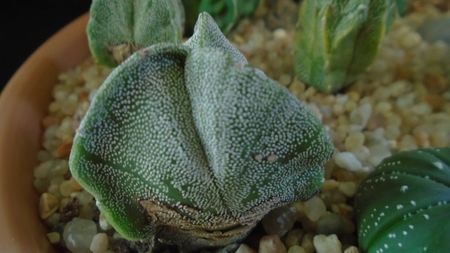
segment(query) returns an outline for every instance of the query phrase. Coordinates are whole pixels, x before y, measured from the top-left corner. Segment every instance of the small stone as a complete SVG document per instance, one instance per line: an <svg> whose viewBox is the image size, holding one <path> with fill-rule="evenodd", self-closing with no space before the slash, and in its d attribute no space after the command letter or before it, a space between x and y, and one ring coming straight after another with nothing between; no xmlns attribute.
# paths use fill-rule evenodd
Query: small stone
<svg viewBox="0 0 450 253"><path fill-rule="evenodd" d="M288 251L288 253L307 253L305 249L302 247L298 245L293 245L295 246L290 247Z"/></svg>
<svg viewBox="0 0 450 253"><path fill-rule="evenodd" d="M301 246L304 248L307 253L313 253L314 251L313 238L313 234L309 233L308 233L306 234L305 234L302 240Z"/></svg>
<svg viewBox="0 0 450 253"><path fill-rule="evenodd" d="M63 235L64 241L67 247L71 252L76 253L90 253L90 246L93 238L97 233L97 229L96 225L93 221L79 218L75 218L65 225Z"/></svg>
<svg viewBox="0 0 450 253"><path fill-rule="evenodd" d="M365 103L363 104L355 110L351 112L350 117L350 122L353 124L360 126L361 128L365 128L371 116L372 112L372 105L368 103Z"/></svg>
<svg viewBox="0 0 450 253"><path fill-rule="evenodd" d="M107 234L103 233L99 233L94 236L90 245L90 250L94 253L104 253L108 248L108 238Z"/></svg>
<svg viewBox="0 0 450 253"><path fill-rule="evenodd" d="M75 192L77 190L74 187L73 182L70 180L66 180L60 184L59 189L60 192L63 197L67 197L71 195L71 193Z"/></svg>
<svg viewBox="0 0 450 253"><path fill-rule="evenodd" d="M348 197L353 197L355 194L357 190L357 187L355 183L350 181L351 182L339 182L338 189Z"/></svg>
<svg viewBox="0 0 450 253"><path fill-rule="evenodd" d="M287 251L285 246L280 239L280 237L276 235L268 235L261 238L259 244L259 253L286 253Z"/></svg>
<svg viewBox="0 0 450 253"><path fill-rule="evenodd" d="M321 198L315 196L309 200L304 202L304 210L305 214L308 218L309 219L314 222L318 220L322 216L326 213L326 207L324 203Z"/></svg>
<svg viewBox="0 0 450 253"><path fill-rule="evenodd" d="M356 148L363 146L365 138L364 134L360 132L351 132L345 140L345 146L346 150L352 150Z"/></svg>
<svg viewBox="0 0 450 253"><path fill-rule="evenodd" d="M335 234L340 233L343 229L343 222L339 215L329 212L327 214L321 217L317 223L317 232L321 234Z"/></svg>
<svg viewBox="0 0 450 253"><path fill-rule="evenodd" d="M284 236L293 226L296 220L295 208L291 207L282 207L275 209L270 212L263 218L262 223L263 227L267 234L275 234L279 236Z"/></svg>
<svg viewBox="0 0 450 253"><path fill-rule="evenodd" d="M245 244L241 244L238 248L235 253L256 253L256 251L251 248L247 245Z"/></svg>
<svg viewBox="0 0 450 253"><path fill-rule="evenodd" d="M352 246L348 247L347 249L345 249L344 253L359 253L359 252L358 248L354 246Z"/></svg>
<svg viewBox="0 0 450 253"><path fill-rule="evenodd" d="M51 233L47 233L47 235L46 235L50 243L54 244L59 243L61 238L60 237L60 233L56 232L49 232Z"/></svg>
<svg viewBox="0 0 450 253"><path fill-rule="evenodd" d="M334 160L336 164L340 167L354 172L358 172L362 170L363 167L361 163L352 152L340 152L335 155Z"/></svg>
<svg viewBox="0 0 450 253"><path fill-rule="evenodd" d="M40 198L39 205L39 211L41 219L46 219L58 209L59 202L57 197L56 197L50 193L43 193Z"/></svg>
<svg viewBox="0 0 450 253"><path fill-rule="evenodd" d="M302 229L293 229L287 233L285 240L285 245L289 248L295 245L300 245L301 243L304 232Z"/></svg>
<svg viewBox="0 0 450 253"><path fill-rule="evenodd" d="M313 243L317 253L341 253L342 251L341 247L341 243L338 238L335 234L333 234L328 236L324 235L318 235L314 236L313 241Z"/></svg>

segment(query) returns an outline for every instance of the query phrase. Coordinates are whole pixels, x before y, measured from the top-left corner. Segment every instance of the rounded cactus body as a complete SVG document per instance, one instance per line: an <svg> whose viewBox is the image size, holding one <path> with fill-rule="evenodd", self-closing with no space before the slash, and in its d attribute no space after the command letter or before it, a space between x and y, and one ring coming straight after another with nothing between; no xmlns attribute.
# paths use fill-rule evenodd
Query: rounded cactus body
<svg viewBox="0 0 450 253"><path fill-rule="evenodd" d="M140 240L155 238L189 249L206 246L216 246L228 244L246 235L266 213L272 209L296 200L308 198L318 191L323 181L323 165L330 158L333 148L327 133L308 108L259 70L248 66L246 60L225 38L208 14L201 14L194 37L184 45L166 44L152 46L136 53L115 69L100 88L76 135L70 159L70 167L74 177L96 198L99 207L111 224L126 238Z"/></svg>
<svg viewBox="0 0 450 253"><path fill-rule="evenodd" d="M300 79L307 84L325 92L334 92L353 82L373 61L378 51L379 46L385 34L397 14L397 9L395 1L389 0L304 0L301 5L297 27L295 42L296 57L295 55L296 72Z"/></svg>
<svg viewBox="0 0 450 253"><path fill-rule="evenodd" d="M450 148L441 148L439 149L424 149L399 153L383 161L377 168L361 185L355 201L357 216L359 243L364 252L374 253L379 252L391 253L410 252L450 252L450 242L449 238L450 224Z"/></svg>
<svg viewBox="0 0 450 253"><path fill-rule="evenodd" d="M147 47L153 44L165 42L176 43L181 43L181 41L184 25L184 11L181 0L93 0L90 10L90 18L87 29L90 50L95 59L100 63L111 67L115 66L124 60L134 52L141 48Z"/></svg>

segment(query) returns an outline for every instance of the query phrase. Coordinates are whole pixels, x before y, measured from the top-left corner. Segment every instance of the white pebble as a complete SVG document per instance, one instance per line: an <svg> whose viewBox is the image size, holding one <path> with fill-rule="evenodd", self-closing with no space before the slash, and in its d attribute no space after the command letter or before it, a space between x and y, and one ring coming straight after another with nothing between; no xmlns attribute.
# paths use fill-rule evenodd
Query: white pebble
<svg viewBox="0 0 450 253"><path fill-rule="evenodd" d="M313 243L317 253L341 253L342 251L341 247L341 243L335 234L333 234L328 236L324 235L318 235L314 236L313 241Z"/></svg>
<svg viewBox="0 0 450 253"><path fill-rule="evenodd" d="M363 128L365 128L371 116L372 112L372 105L368 103L365 103L363 104L355 110L351 112L350 117L350 121L351 123L362 127Z"/></svg>
<svg viewBox="0 0 450 253"><path fill-rule="evenodd" d="M93 238L90 246L90 250L94 253L104 253L108 248L108 236L104 233L97 233Z"/></svg>
<svg viewBox="0 0 450 253"><path fill-rule="evenodd" d="M65 225L63 235L64 241L67 247L71 252L76 253L86 253L90 252L90 248L91 242L94 236L97 232L97 228L95 223L91 220L82 219L78 218L74 218L74 219Z"/></svg>
<svg viewBox="0 0 450 253"><path fill-rule="evenodd" d="M337 165L342 168L352 171L356 172L361 171L363 167L361 163L352 152L340 152L335 155L334 160Z"/></svg>
<svg viewBox="0 0 450 253"><path fill-rule="evenodd" d="M254 250L247 245L245 244L241 244L238 249L237 249L235 253L256 253L255 250Z"/></svg>

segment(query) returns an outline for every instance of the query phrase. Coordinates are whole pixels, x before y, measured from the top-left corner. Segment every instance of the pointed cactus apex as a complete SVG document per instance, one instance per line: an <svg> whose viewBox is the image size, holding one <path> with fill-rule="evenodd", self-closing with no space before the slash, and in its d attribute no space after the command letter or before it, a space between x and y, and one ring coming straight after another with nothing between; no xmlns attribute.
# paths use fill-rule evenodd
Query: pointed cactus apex
<svg viewBox="0 0 450 253"><path fill-rule="evenodd" d="M390 27L397 13L396 1L386 0L325 0L321 1L311 0L304 0L301 6L297 26L295 47L296 53L295 57L296 73L303 82L321 91L328 92L334 92L352 83L373 61L378 51L379 46L386 32Z"/></svg>
<svg viewBox="0 0 450 253"><path fill-rule="evenodd" d="M137 50L151 45L157 43L167 42L174 43L181 43L184 25L184 11L181 0L93 0L90 11L90 18L87 29L90 51L98 63L108 66L113 67L120 63Z"/></svg>
<svg viewBox="0 0 450 253"><path fill-rule="evenodd" d="M432 149L422 149L398 153L384 160L369 177L362 182L355 199L355 207L358 230L359 245L364 252L450 252L450 242L449 238L450 224L450 148L436 148Z"/></svg>
<svg viewBox="0 0 450 253"><path fill-rule="evenodd" d="M102 212L111 225L126 238L134 240L149 240L156 238L165 243L177 245L185 249L227 245L246 236L262 217L271 210L294 201L308 198L318 191L323 181L324 163L330 158L333 148L328 134L310 110L285 89L270 79L261 71L247 65L238 53L218 30L209 16L200 16L194 36L186 45L160 44L139 51L115 69L100 88L75 137L70 159L70 168L73 175L85 189L94 195Z"/></svg>

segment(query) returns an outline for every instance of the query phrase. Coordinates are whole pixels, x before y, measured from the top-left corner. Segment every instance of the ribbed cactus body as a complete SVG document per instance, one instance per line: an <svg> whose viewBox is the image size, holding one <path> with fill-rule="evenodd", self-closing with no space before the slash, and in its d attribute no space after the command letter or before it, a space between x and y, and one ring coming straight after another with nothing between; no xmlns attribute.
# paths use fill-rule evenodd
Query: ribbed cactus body
<svg viewBox="0 0 450 253"><path fill-rule="evenodd" d="M209 15L201 14L193 37L183 45L167 44L153 46L137 52L115 69L100 88L76 135L70 159L70 167L74 177L96 198L99 207L111 224L126 238L138 240L155 238L189 249L205 246L225 245L245 236L268 211L296 200L308 198L320 188L323 180L323 166L332 154L332 144L320 123L309 110L284 88L280 86L259 70L248 66L244 56L228 42Z"/></svg>
<svg viewBox="0 0 450 253"><path fill-rule="evenodd" d="M434 149L424 149L398 153L384 160L377 168L361 185L355 199L355 208L357 216L359 244L364 252L373 253L380 252L391 253L414 252L450 252L450 242L449 238L450 224L450 148L439 148Z"/></svg>
<svg viewBox="0 0 450 253"><path fill-rule="evenodd" d="M181 43L184 25L184 9L180 0L93 0L90 11L90 19L87 29L90 50L97 62L111 67L115 66L124 60L134 52L141 48L147 47L153 44L165 42L176 43Z"/></svg>
<svg viewBox="0 0 450 253"><path fill-rule="evenodd" d="M297 74L302 81L322 91L329 92L334 92L351 83L373 62L383 37L393 21L397 12L396 1L388 0L304 0L301 6L298 20L295 45L296 55L295 61Z"/></svg>

